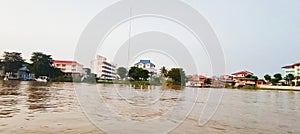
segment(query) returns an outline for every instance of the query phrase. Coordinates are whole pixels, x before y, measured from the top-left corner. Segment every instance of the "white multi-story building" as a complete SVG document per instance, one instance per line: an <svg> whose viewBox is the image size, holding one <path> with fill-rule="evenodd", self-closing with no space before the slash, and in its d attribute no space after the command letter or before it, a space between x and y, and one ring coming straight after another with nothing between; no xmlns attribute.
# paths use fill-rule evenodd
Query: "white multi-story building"
<svg viewBox="0 0 300 134"><path fill-rule="evenodd" d="M98 55L95 60L92 60L91 63L91 73L92 73L96 74L98 78L108 80L112 80L116 79L116 65L113 64L108 62L106 58L102 56Z"/></svg>
<svg viewBox="0 0 300 134"><path fill-rule="evenodd" d="M84 65L77 63L79 62L74 61L60 60L53 60L52 63L53 61L53 66L57 68L61 69L61 71L65 73L76 74L82 74L84 73L83 66Z"/></svg>
<svg viewBox="0 0 300 134"><path fill-rule="evenodd" d="M151 73L156 74L157 72L158 71L154 68L156 67L153 63L152 64L150 60L141 60L133 66L140 68L141 68L145 70L147 70Z"/></svg>
<svg viewBox="0 0 300 134"><path fill-rule="evenodd" d="M289 74L293 74L295 76L300 76L300 62L296 63L291 65L289 65L282 67L284 71L284 76L287 76Z"/></svg>

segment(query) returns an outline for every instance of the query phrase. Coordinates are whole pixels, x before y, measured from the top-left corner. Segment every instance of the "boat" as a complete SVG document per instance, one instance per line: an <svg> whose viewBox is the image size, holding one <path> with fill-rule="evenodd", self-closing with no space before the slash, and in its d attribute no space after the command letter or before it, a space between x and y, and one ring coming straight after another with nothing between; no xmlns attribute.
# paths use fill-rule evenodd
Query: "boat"
<svg viewBox="0 0 300 134"><path fill-rule="evenodd" d="M10 73L6 73L4 79L3 78L4 81L13 80L19 80L18 77L12 75L14 74Z"/></svg>
<svg viewBox="0 0 300 134"><path fill-rule="evenodd" d="M4 78L4 81L8 81L8 77L6 75Z"/></svg>
<svg viewBox="0 0 300 134"><path fill-rule="evenodd" d="M48 82L48 77L46 76L40 76L39 78L35 79L37 82Z"/></svg>

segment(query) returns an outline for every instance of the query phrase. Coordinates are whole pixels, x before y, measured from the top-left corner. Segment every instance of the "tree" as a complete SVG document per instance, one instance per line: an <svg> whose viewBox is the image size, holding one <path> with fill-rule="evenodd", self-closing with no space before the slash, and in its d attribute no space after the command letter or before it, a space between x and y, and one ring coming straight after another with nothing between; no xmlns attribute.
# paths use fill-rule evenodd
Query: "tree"
<svg viewBox="0 0 300 134"><path fill-rule="evenodd" d="M50 77L55 78L55 77L64 76L64 73L58 68L53 67L52 66L51 71Z"/></svg>
<svg viewBox="0 0 300 134"><path fill-rule="evenodd" d="M255 81L259 80L258 79L258 77L253 75L248 75L244 78L249 78L254 80Z"/></svg>
<svg viewBox="0 0 300 134"><path fill-rule="evenodd" d="M271 77L270 75L266 74L264 77L266 81L270 82L272 78Z"/></svg>
<svg viewBox="0 0 300 134"><path fill-rule="evenodd" d="M148 71L141 68L135 67L131 67L129 71L128 76L134 80L140 80L144 79L142 80L147 80L149 77L149 73Z"/></svg>
<svg viewBox="0 0 300 134"><path fill-rule="evenodd" d="M212 83L210 79L208 78L207 77L204 81L204 84L209 85Z"/></svg>
<svg viewBox="0 0 300 134"><path fill-rule="evenodd" d="M275 75L274 73L274 82L277 83L281 80L282 80L282 75L280 73L276 73Z"/></svg>
<svg viewBox="0 0 300 134"><path fill-rule="evenodd" d="M141 73L141 78L146 81L150 76L149 75L149 71L147 70L143 70Z"/></svg>
<svg viewBox="0 0 300 134"><path fill-rule="evenodd" d="M288 74L286 77L286 79L289 83L290 86L292 86L292 80L296 79L295 78L293 74Z"/></svg>
<svg viewBox="0 0 300 134"><path fill-rule="evenodd" d="M120 67L117 69L117 73L120 77L122 79L126 78L128 72L126 68L122 67Z"/></svg>
<svg viewBox="0 0 300 134"><path fill-rule="evenodd" d="M64 73L59 69L52 66L52 60L51 55L47 55L40 52L34 52L32 55L31 59L30 59L32 63L29 69L30 69L31 73L34 73L36 77L43 76L47 76L51 78L59 77L64 75Z"/></svg>
<svg viewBox="0 0 300 134"><path fill-rule="evenodd" d="M185 84L185 80L186 78L185 73L182 68L171 68L173 69L169 70L167 76L170 78L172 78L174 86L175 85L180 85L184 86Z"/></svg>
<svg viewBox="0 0 300 134"><path fill-rule="evenodd" d="M21 55L21 53L15 52L4 52L3 59L4 57L4 63L5 73L9 72L16 73L23 65L24 61Z"/></svg>
<svg viewBox="0 0 300 134"><path fill-rule="evenodd" d="M256 82L257 82L258 78L259 77L252 75L254 76L249 77L252 79Z"/></svg>
<svg viewBox="0 0 300 134"><path fill-rule="evenodd" d="M160 69L160 73L162 77L167 77L168 70L167 70L165 66L164 66Z"/></svg>

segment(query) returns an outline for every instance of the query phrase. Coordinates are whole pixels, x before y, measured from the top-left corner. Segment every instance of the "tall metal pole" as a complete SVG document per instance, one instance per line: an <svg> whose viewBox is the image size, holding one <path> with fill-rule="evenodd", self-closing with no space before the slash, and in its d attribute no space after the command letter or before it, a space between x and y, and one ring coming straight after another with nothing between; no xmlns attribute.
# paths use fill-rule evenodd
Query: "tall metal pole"
<svg viewBox="0 0 300 134"><path fill-rule="evenodd" d="M128 65L129 67L130 58L130 54L131 40L132 26L132 17L131 19L132 15L132 8L130 8L130 12L129 25L129 37L128 44L129 42L128 47Z"/></svg>

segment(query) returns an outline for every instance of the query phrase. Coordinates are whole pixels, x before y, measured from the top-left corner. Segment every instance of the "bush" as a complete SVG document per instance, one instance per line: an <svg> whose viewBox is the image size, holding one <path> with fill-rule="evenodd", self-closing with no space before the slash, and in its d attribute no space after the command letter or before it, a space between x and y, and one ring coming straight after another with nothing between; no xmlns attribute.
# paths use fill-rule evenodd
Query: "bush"
<svg viewBox="0 0 300 134"><path fill-rule="evenodd" d="M246 85L241 88L243 89L256 89L256 87L251 85Z"/></svg>
<svg viewBox="0 0 300 134"><path fill-rule="evenodd" d="M71 77L59 76L60 77L51 78L50 81L53 82L73 82L73 79Z"/></svg>

